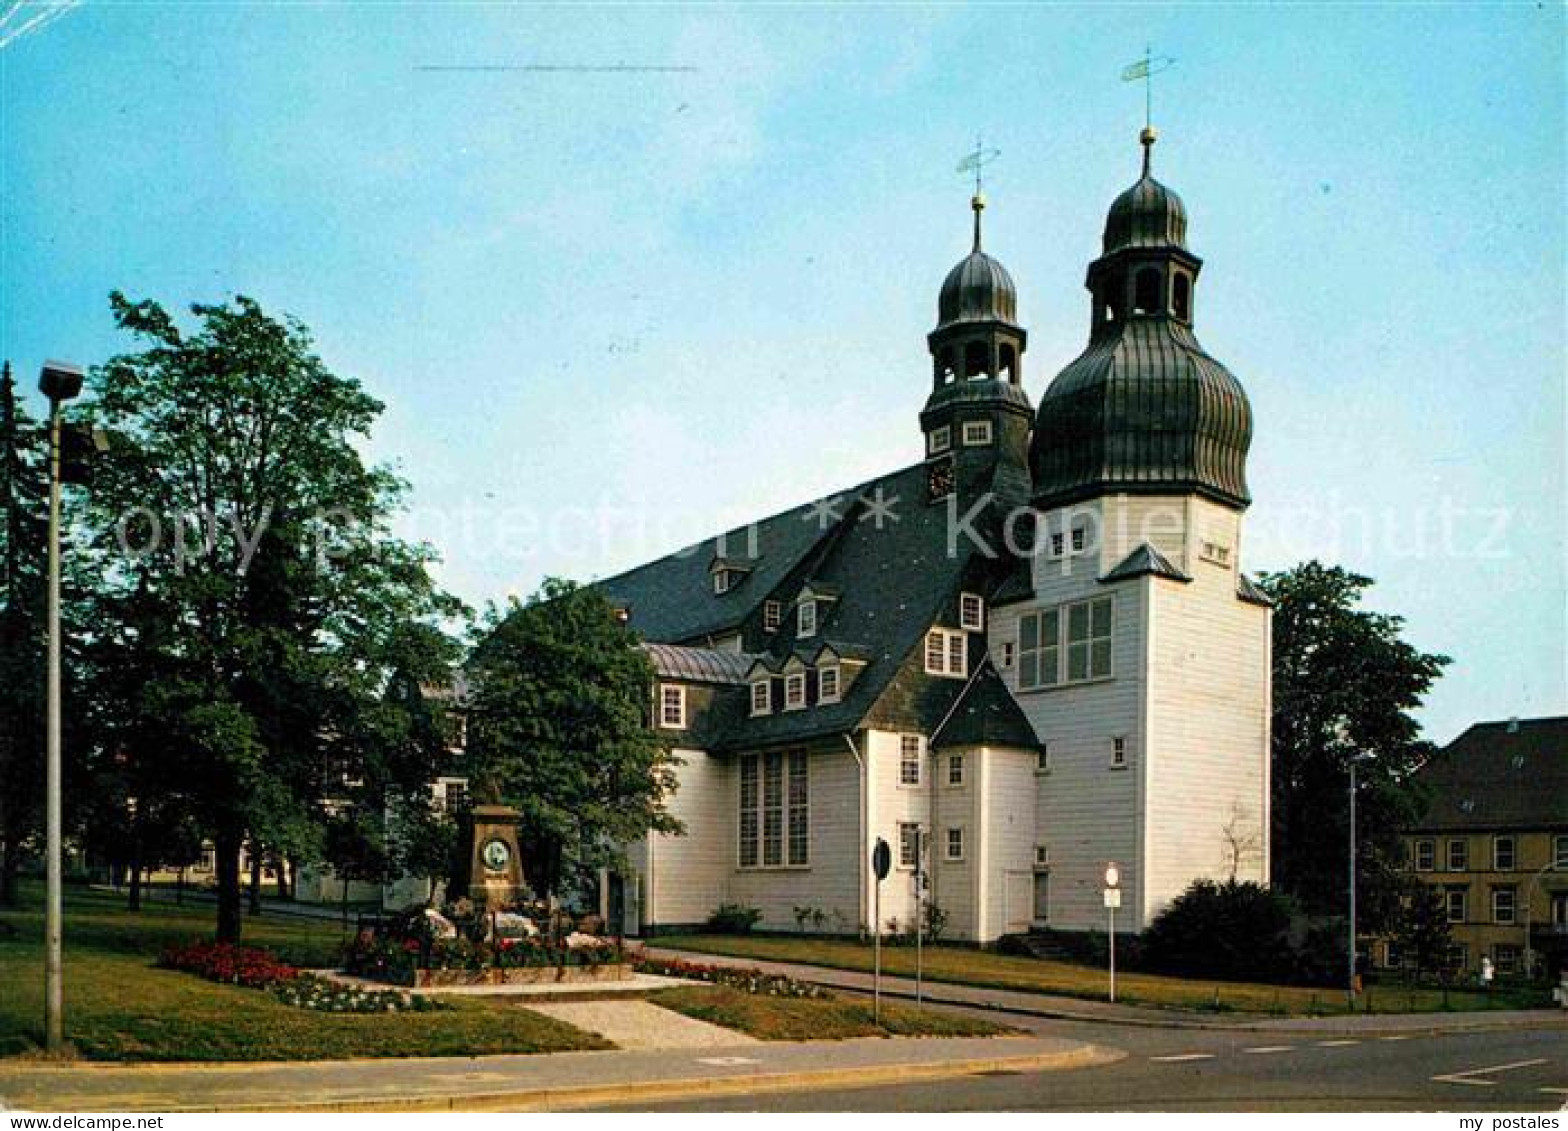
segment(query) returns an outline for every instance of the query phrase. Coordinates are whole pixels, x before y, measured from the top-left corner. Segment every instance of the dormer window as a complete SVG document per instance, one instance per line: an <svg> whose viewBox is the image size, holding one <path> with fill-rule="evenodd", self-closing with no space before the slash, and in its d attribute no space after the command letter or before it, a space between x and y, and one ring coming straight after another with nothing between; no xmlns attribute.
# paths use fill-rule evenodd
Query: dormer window
<svg viewBox="0 0 1568 1131"><path fill-rule="evenodd" d="M803 709L806 705L806 677L804 672L794 672L785 677L784 711Z"/></svg>
<svg viewBox="0 0 1568 1131"><path fill-rule="evenodd" d="M980 596L970 593L962 593L960 599L960 626L966 630L973 631L984 631L984 601Z"/></svg>
<svg viewBox="0 0 1568 1131"><path fill-rule="evenodd" d="M780 626L782 617L782 602L775 600L764 601L762 617L764 631L769 632L777 631Z"/></svg>
<svg viewBox="0 0 1568 1131"><path fill-rule="evenodd" d="M753 717L767 715L772 712L771 691L771 680L764 678L753 681L750 686L751 692L751 709L750 713Z"/></svg>
<svg viewBox="0 0 1568 1131"><path fill-rule="evenodd" d="M709 569L714 595L724 595L739 585L753 568L753 562L745 559L721 556L717 556L710 562Z"/></svg>
<svg viewBox="0 0 1568 1131"><path fill-rule="evenodd" d="M841 694L841 668L837 665L830 665L820 668L818 675L818 702L823 704L839 702Z"/></svg>
<svg viewBox="0 0 1568 1131"><path fill-rule="evenodd" d="M967 632L935 628L928 632L925 642L925 674L955 678L964 678L967 674Z"/></svg>
<svg viewBox="0 0 1568 1131"><path fill-rule="evenodd" d="M797 610L797 636L802 638L814 636L817 632L818 622L818 614L817 603L813 600L805 600L800 603Z"/></svg>
<svg viewBox="0 0 1568 1131"><path fill-rule="evenodd" d="M734 572L726 569L718 569L712 575L713 592L717 595L722 595L728 592L736 579Z"/></svg>
<svg viewBox="0 0 1568 1131"><path fill-rule="evenodd" d="M932 429L928 437L928 455L933 456L948 452L952 446L952 434L950 426L946 425Z"/></svg>
<svg viewBox="0 0 1568 1131"><path fill-rule="evenodd" d="M965 446L987 446L992 443L993 435L992 425L989 420L965 422L962 427L962 441Z"/></svg>

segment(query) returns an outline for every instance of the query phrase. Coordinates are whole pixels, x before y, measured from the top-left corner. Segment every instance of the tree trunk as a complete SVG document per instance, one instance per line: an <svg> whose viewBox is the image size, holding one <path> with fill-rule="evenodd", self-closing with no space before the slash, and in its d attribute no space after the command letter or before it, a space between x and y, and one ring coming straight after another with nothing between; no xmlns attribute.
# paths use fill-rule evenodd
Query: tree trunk
<svg viewBox="0 0 1568 1131"><path fill-rule="evenodd" d="M240 854L241 838L236 832L221 832L215 838L215 867L217 875L218 893L216 937L219 942L239 942L242 931L242 898L240 868Z"/></svg>
<svg viewBox="0 0 1568 1131"><path fill-rule="evenodd" d="M289 896L287 878L287 860L281 853L274 861L276 869L276 897L280 900L287 900Z"/></svg>
<svg viewBox="0 0 1568 1131"><path fill-rule="evenodd" d="M11 907L17 905L18 899L19 854L16 843L8 839L5 843L0 845L0 905Z"/></svg>
<svg viewBox="0 0 1568 1131"><path fill-rule="evenodd" d="M348 925L349 887L350 881L346 875L341 878L341 909L342 925L346 929Z"/></svg>
<svg viewBox="0 0 1568 1131"><path fill-rule="evenodd" d="M249 894L249 910L251 915L258 916L262 915L261 887L263 854L259 846L253 844L250 857Z"/></svg>

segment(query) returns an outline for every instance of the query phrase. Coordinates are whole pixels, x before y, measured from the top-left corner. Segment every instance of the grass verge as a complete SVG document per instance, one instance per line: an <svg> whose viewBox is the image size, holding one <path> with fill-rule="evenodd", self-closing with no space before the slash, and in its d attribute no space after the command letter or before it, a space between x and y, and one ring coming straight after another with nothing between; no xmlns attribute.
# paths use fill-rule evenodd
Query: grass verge
<svg viewBox="0 0 1568 1131"><path fill-rule="evenodd" d="M648 1000L684 1015L770 1041L832 1040L874 1036L937 1037L993 1036L1009 1030L985 1020L960 1016L933 1009L918 1011L909 1005L884 1004L880 1025L875 1021L872 1003L835 998L786 998L749 994L722 985L660 990Z"/></svg>
<svg viewBox="0 0 1568 1131"><path fill-rule="evenodd" d="M213 908L183 909L158 903L134 915L124 911L121 899L106 893L69 889L65 909L65 1023L67 1040L81 1057L96 1060L147 1061L249 1061L535 1053L611 1047L603 1039L528 1010L461 1000L443 1012L351 1015L319 1012L286 1005L267 992L218 984L153 965L165 944L212 936ZM0 915L0 1055L28 1054L41 1044L43 984L42 916L36 887L30 887L23 910ZM306 966L333 965L342 937L336 923L268 918L246 920L246 943L276 949L287 961Z"/></svg>
<svg viewBox="0 0 1568 1131"><path fill-rule="evenodd" d="M1344 993L1330 989L1235 982L1197 981L1144 973L1117 971L1118 1002L1180 1009L1286 1015L1341 1014L1347 1011ZM1092 1000L1107 999L1106 970L1065 962L997 954L977 949L935 945L924 948L924 975L932 981L1033 992ZM848 940L804 937L695 935L656 940L659 946L691 952L805 964L867 973L873 968L873 947ZM1454 1011L1532 1008L1546 1003L1539 991L1507 989L1491 993L1373 985L1367 998L1374 1013ZM883 947L883 973L912 978L916 959L912 948Z"/></svg>

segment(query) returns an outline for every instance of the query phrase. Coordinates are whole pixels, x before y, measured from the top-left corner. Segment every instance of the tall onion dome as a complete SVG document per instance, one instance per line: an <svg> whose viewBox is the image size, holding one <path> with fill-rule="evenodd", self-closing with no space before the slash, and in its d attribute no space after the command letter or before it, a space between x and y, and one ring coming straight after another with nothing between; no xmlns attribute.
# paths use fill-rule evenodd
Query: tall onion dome
<svg viewBox="0 0 1568 1131"><path fill-rule="evenodd" d="M1089 346L1055 378L1040 401L1030 452L1035 506L1044 509L1107 493L1165 494L1194 492L1241 510L1250 502L1244 467L1253 431L1250 405L1239 381L1219 362L1204 351L1193 332L1194 290L1202 262L1185 247L1187 213L1178 195L1152 177L1151 156L1156 132L1150 127L1142 131L1143 169L1140 180L1114 200L1105 223L1102 256L1088 267L1086 286L1093 297Z"/></svg>
<svg viewBox="0 0 1568 1131"><path fill-rule="evenodd" d="M938 324L927 336L933 364L931 392L920 415L928 459L942 462L934 471L932 497L941 497L948 482L962 499L989 491L1012 506L1028 503L1028 435L1034 409L1022 386L1022 361L1028 334L1017 322L1017 290L1005 266L982 250L981 215L987 203L978 190L970 202L974 213L972 250L949 271L938 293Z"/></svg>

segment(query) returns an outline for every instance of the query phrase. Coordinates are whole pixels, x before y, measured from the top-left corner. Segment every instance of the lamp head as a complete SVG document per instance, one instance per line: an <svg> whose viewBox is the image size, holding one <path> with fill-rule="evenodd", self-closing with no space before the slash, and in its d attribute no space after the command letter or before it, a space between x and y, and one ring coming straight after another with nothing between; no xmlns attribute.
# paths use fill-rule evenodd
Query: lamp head
<svg viewBox="0 0 1568 1131"><path fill-rule="evenodd" d="M1114 889L1119 886L1120 877L1119 868L1115 862L1111 862L1107 864L1104 875L1104 882L1106 887Z"/></svg>
<svg viewBox="0 0 1568 1131"><path fill-rule="evenodd" d="M79 395L84 383L84 374L80 367L71 363L49 359L44 364L41 371L39 385L40 391L52 402L61 402L72 399Z"/></svg>

